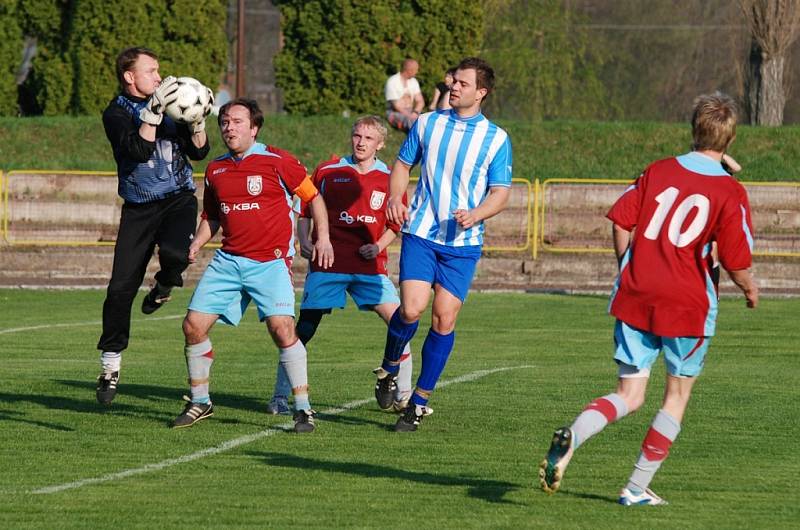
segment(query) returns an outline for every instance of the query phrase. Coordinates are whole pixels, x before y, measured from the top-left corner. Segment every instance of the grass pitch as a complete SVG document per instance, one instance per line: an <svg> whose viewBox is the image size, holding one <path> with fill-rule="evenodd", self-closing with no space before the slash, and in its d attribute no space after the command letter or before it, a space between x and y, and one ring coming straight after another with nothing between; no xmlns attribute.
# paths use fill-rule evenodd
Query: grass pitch
<svg viewBox="0 0 800 530"><path fill-rule="evenodd" d="M569 423L590 399L613 390L616 370L610 358L612 321L605 313L606 298L473 293L461 314L454 352L430 404L436 410L414 434L390 432L396 416L380 412L374 403L372 369L380 360L385 329L378 317L349 307L325 318L308 350L312 405L320 412L317 432L306 436L289 433L290 418L267 416L264 409L273 384L277 354L252 310L238 329L217 325L211 333L216 356L211 385L216 415L188 429L172 430L167 425L181 410L186 377L180 323L189 293L185 290L151 318L134 312L131 347L124 355L120 391L111 408L96 404L94 393L103 291L0 291L0 520L3 528L365 527L436 528L490 527L645 528L793 527L800 518L796 483L800 470L797 394L800 299L765 299L757 311L747 311L742 300L722 300L718 331L678 439L651 487L672 504L665 507L624 508L615 504L618 491L624 485L663 390L663 364L654 371L647 403L640 412L609 428L577 451L560 492L549 497L538 489L536 474L554 428ZM424 337L424 323L411 346L417 354Z"/></svg>

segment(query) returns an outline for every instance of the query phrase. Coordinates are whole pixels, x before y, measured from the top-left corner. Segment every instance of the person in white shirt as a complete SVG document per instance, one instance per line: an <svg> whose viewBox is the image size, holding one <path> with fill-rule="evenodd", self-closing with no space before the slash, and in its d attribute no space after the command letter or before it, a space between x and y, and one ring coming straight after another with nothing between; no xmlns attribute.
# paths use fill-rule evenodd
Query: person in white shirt
<svg viewBox="0 0 800 530"><path fill-rule="evenodd" d="M385 86L385 98L387 102L386 118L393 127L403 131L408 131L417 119L424 107L424 99L419 84L415 78L420 66L416 60L408 58L403 61L401 70L387 79Z"/></svg>

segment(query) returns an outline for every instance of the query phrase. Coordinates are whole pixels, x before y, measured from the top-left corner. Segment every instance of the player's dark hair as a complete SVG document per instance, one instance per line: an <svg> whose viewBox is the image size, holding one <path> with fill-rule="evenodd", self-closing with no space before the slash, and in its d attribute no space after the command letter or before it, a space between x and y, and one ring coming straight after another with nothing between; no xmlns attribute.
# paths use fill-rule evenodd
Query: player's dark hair
<svg viewBox="0 0 800 530"><path fill-rule="evenodd" d="M695 97L692 118L693 150L710 150L724 153L736 137L737 109L735 101L729 96L719 91L712 93Z"/></svg>
<svg viewBox="0 0 800 530"><path fill-rule="evenodd" d="M250 116L251 125L256 125L258 132L262 128L264 121L264 115L257 102L252 99L242 97L238 97L225 104L220 108L218 116L218 123L221 127L223 117L232 106L242 106L248 109Z"/></svg>
<svg viewBox="0 0 800 530"><path fill-rule="evenodd" d="M493 68L484 60L477 57L469 57L462 60L456 67L457 70L462 70L473 69L476 73L476 87L479 89L485 89L488 91L481 102L485 101L494 88L495 82L495 77Z"/></svg>
<svg viewBox="0 0 800 530"><path fill-rule="evenodd" d="M126 87L126 83L124 77L125 72L132 70L140 55L144 55L148 56L155 60L159 60L157 54L151 50L145 47L138 46L136 47L131 47L124 50L119 54L116 60L116 73L120 88L124 90Z"/></svg>

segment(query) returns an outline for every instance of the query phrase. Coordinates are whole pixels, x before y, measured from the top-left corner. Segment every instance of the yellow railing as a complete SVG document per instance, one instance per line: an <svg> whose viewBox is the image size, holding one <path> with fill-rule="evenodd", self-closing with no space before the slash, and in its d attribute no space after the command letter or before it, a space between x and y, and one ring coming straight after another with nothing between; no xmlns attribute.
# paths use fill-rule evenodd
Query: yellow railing
<svg viewBox="0 0 800 530"><path fill-rule="evenodd" d="M537 231L538 235L537 240L542 250L552 253L584 253L588 254L601 253L614 253L610 244L607 248L596 247L560 247L553 245L546 245L545 241L547 230L547 215L548 207L552 207L552 201L547 200L547 189L550 184L593 184L625 185L631 184L634 180L626 179L569 179L559 178L557 179L546 179L542 182L538 206L540 210L539 216L534 221L534 225L538 219ZM800 188L800 182L787 182L783 181L769 182L760 182L740 181L746 188L765 187L781 187ZM800 251L766 251L760 250L756 247L753 256L776 257L800 257Z"/></svg>
<svg viewBox="0 0 800 530"><path fill-rule="evenodd" d="M519 239L523 242L517 245L497 246L486 245L484 249L488 251L517 252L529 252L533 259L537 259L540 252L557 253L613 253L611 246L563 247L546 242L548 223L548 214L553 214L554 200L548 197L549 188L555 184L598 185L626 185L633 181L626 179L546 179L541 182L537 177L532 180L514 178L511 183L523 187L525 195L524 232ZM71 246L75 247L96 246L113 246L116 242L109 240L83 241L74 241L39 239L15 239L10 232L11 206L9 199L14 177L29 175L55 175L74 176L87 175L105 177L115 177L117 173L98 171L13 170L5 173L0 170L0 204L2 208L0 223L3 239L7 245L52 246ZM766 187L777 187L800 188L800 182L741 182L747 188ZM800 257L800 252L792 251L767 251L757 250L753 253L758 256ZM202 174L194 174L195 179L202 179ZM212 246L220 246L217 242Z"/></svg>
<svg viewBox="0 0 800 530"><path fill-rule="evenodd" d="M3 239L7 245L42 246L87 247L114 246L117 242L104 240L90 241L51 240L43 239L17 239L9 237L9 218L10 214L9 199L9 184L14 176L21 175L53 175L78 176L117 177L117 172L99 171L55 170L12 170L5 174L5 178L0 179L0 193L3 205L2 218L2 233ZM204 175L195 173L193 176L195 180L202 179ZM210 246L219 246L219 243L211 243Z"/></svg>

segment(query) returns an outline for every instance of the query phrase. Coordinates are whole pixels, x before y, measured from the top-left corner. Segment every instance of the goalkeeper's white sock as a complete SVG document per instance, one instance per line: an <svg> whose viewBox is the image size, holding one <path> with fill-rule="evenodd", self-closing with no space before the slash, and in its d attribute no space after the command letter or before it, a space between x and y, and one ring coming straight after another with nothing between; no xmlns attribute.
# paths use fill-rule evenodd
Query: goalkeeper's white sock
<svg viewBox="0 0 800 530"><path fill-rule="evenodd" d="M208 339L200 343L185 346L185 354L189 376L192 402L206 404L210 403L209 387L210 369L214 360L214 355L210 339Z"/></svg>
<svg viewBox="0 0 800 530"><path fill-rule="evenodd" d="M279 348L279 356L280 362L284 369L291 385L295 403L295 410L310 410L311 408L308 392L307 359L307 352L302 342L298 339L293 345L285 348Z"/></svg>
<svg viewBox="0 0 800 530"><path fill-rule="evenodd" d="M103 351L100 356L100 360L101 366L103 373L111 373L120 371L121 361L121 352L113 352Z"/></svg>

